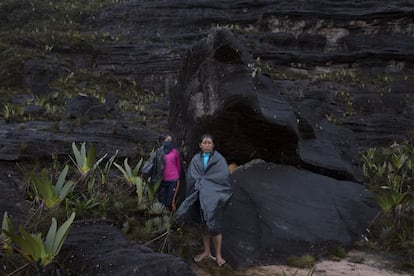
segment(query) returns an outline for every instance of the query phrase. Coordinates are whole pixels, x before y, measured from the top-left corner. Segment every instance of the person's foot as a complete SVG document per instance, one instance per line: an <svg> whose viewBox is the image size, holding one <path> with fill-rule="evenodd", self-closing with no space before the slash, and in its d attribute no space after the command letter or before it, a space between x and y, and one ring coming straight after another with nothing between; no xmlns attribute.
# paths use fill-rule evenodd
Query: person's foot
<svg viewBox="0 0 414 276"><path fill-rule="evenodd" d="M217 265L219 266L223 266L226 262L223 258L219 257L217 257L216 260Z"/></svg>
<svg viewBox="0 0 414 276"><path fill-rule="evenodd" d="M202 253L198 255L197 255L193 258L196 263L209 259L212 260L216 260L216 258L209 253L204 252Z"/></svg>

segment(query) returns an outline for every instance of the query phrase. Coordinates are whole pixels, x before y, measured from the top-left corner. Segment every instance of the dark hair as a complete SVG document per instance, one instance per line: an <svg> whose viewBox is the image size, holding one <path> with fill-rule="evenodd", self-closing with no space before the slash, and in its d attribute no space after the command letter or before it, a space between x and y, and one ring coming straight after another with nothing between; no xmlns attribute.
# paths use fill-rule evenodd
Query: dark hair
<svg viewBox="0 0 414 276"><path fill-rule="evenodd" d="M167 137L169 136L173 137L171 135L167 133L168 134L163 134L159 135L158 140L159 144L160 143L164 142Z"/></svg>
<svg viewBox="0 0 414 276"><path fill-rule="evenodd" d="M210 133L206 133L202 135L200 139L200 143L202 143L203 140L207 138L210 138L214 144L214 139L213 135L209 134Z"/></svg>

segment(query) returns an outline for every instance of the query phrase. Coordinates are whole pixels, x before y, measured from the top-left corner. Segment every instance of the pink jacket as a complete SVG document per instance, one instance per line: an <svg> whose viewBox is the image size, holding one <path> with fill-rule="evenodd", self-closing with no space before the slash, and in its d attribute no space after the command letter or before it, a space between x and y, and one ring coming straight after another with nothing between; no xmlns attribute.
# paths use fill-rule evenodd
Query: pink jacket
<svg viewBox="0 0 414 276"><path fill-rule="evenodd" d="M172 181L179 180L180 176L181 168L181 160L179 152L175 149L174 149L169 152L169 153L164 155L164 165L163 176L163 180L168 181Z"/></svg>

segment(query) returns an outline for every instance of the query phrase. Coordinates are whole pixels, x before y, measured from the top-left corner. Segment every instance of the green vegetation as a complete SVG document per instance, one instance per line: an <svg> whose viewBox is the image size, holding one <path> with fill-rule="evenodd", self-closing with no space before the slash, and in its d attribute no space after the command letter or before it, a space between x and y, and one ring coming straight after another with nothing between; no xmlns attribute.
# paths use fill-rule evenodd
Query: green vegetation
<svg viewBox="0 0 414 276"><path fill-rule="evenodd" d="M80 149L72 142L73 156L69 156L72 162L66 161L63 165L55 157L50 167L41 169L37 164L31 169L21 168L26 186L26 199L31 206L27 220L17 231L13 229L13 225L7 213L3 214L2 231L0 238L0 263L5 273L14 273L18 271L26 275L37 273L56 263L61 267L59 253L76 214L77 219L94 218L110 218L128 237L144 242L162 252L171 252L175 250L174 232L172 214L154 196L154 188L144 179L140 175L143 159L141 158L133 170L128 163L128 159L124 159L124 167L117 164L116 156L117 152L108 159L106 153L101 157L97 155L93 144L81 143ZM58 221L64 221L59 229L57 227ZM42 239L43 233L47 233L46 238ZM52 224L46 228L51 219Z"/></svg>
<svg viewBox="0 0 414 276"><path fill-rule="evenodd" d="M125 158L124 161L124 168L120 165L115 162L114 164L122 173L127 183L131 185L135 185L138 181L140 179L139 175L140 169L143 161L142 157L141 159L134 168L135 169L131 169L131 167L128 163L128 158Z"/></svg>
<svg viewBox="0 0 414 276"><path fill-rule="evenodd" d="M52 184L47 174L47 169L42 170L40 176L33 175L32 178L37 196L35 198L41 198L44 203L48 208L52 208L56 206L65 199L67 195L74 186L74 181L65 181L69 168L67 164L59 176L56 185L52 185Z"/></svg>
<svg viewBox="0 0 414 276"><path fill-rule="evenodd" d="M395 143L388 148L372 148L363 153L361 157L363 164L363 168L365 179L370 189L374 194L381 211L372 222L370 229L372 233L374 242L381 248L387 250L394 251L403 256L407 259L409 263L413 263L414 259L414 226L414 193L413 189L414 171L414 145L405 142L400 144Z"/></svg>
<svg viewBox="0 0 414 276"><path fill-rule="evenodd" d="M316 263L316 259L312 255L306 254L307 255L299 256L292 256L287 259L287 264L294 267L303 268L312 268Z"/></svg>
<svg viewBox="0 0 414 276"><path fill-rule="evenodd" d="M342 92L340 93L343 98L344 102L345 111L344 116L352 116L356 114L356 113L354 110L352 100L352 95L348 92Z"/></svg>
<svg viewBox="0 0 414 276"><path fill-rule="evenodd" d="M135 169L131 169L130 165L128 163L128 158L125 158L124 163L124 168L120 165L115 162L114 164L121 172L124 178L125 182L129 185L134 185L136 188L136 192L138 196L138 205L141 205L143 200L144 185L143 177L139 176L143 160L141 157L141 159L134 168Z"/></svg>
<svg viewBox="0 0 414 276"><path fill-rule="evenodd" d="M59 253L66 237L68 235L70 227L75 217L75 213L72 213L70 217L63 223L59 229L57 229L57 222L55 218L52 218L52 223L46 236L45 240L42 240L41 233L31 234L20 225L19 232L14 231L11 221L6 211L3 217L2 232L8 239L6 244L12 248L31 263L35 263L39 266L38 271L45 267L52 262Z"/></svg>
<svg viewBox="0 0 414 276"><path fill-rule="evenodd" d="M0 57L2 61L0 68L0 83L6 87L21 87L23 66L25 61L31 58L41 58L56 49L67 47L76 50L93 48L103 43L117 40L108 34L96 32L89 29L86 20L103 7L120 1L113 0L106 0L82 1L78 0L66 1L53 0L49 1L35 0L4 0L0 5L0 34L2 38L0 45Z"/></svg>
<svg viewBox="0 0 414 276"><path fill-rule="evenodd" d="M86 176L93 170L95 170L102 161L106 156L107 155L105 155L97 161L96 160L96 150L94 145L92 143L89 147L88 153L86 153L86 143L82 143L79 151L75 143L72 143L72 148L75 158L75 160L72 159L73 162L81 175L85 177Z"/></svg>
<svg viewBox="0 0 414 276"><path fill-rule="evenodd" d="M336 245L334 246L333 246L329 249L328 254L329 254L328 257L330 260L338 261L346 257L347 253L344 247L340 245Z"/></svg>
<svg viewBox="0 0 414 276"><path fill-rule="evenodd" d="M118 100L117 108L123 112L145 113L148 105L160 100L154 93L142 89L133 78L114 76L112 68L98 70L93 58L83 66L75 64L64 55L69 52L93 56L99 46L117 43L123 38L96 29L95 16L105 7L122 2L121 0L47 0L2 0L0 4L0 80L0 90L1 114L7 123L41 119L59 122L63 119L62 111L69 100L78 95L92 96L100 103L105 104L108 91L115 94ZM151 185L139 175L143 159L132 169L127 160L117 160L117 151L108 159L107 154L98 157L94 146L82 143L79 148L73 143L71 161L62 164L55 158L49 168L40 169L38 164L22 169L26 186L26 199L30 204L30 212L25 224L15 231L7 212L3 216L2 232L0 236L0 266L5 274L26 270L26 275L39 270L38 263L43 267L59 261L59 252L76 213L76 218L109 218L130 238L152 246L162 252L173 252L183 256L188 256L195 252L184 252L192 246L187 244L191 237L172 227L171 213L155 199L155 192L160 184ZM414 150L412 144L395 144L388 149L370 149L362 155L366 181L378 200L381 211L371 224L372 242L384 249L397 251L407 258L407 263L414 263L413 176ZM311 70L300 64L292 64L289 69L273 66L258 57L249 66L252 78L264 72L276 80L304 81L304 87L295 92L303 99L307 84L318 85L326 83L336 84L328 88L338 91L337 96L344 107L344 116L352 116L356 114L349 90L343 89L342 85L351 83L358 88L376 84L380 95L392 92L388 85L399 80L412 80L413 75L381 74L374 76L362 73L356 68L317 67ZM40 91L36 96L27 91L23 83L24 64L29 61L36 61L45 66L50 74L49 91ZM292 266L312 268L315 263L314 257L306 255L301 257L292 257L287 261ZM254 27L234 24L223 26L234 31L247 33L257 31ZM30 105L41 107L43 111L38 114L25 114L25 107ZM341 123L337 114L326 114L327 120L333 123ZM344 248L337 247L330 254L339 257L344 257ZM28 144L22 144L19 149L22 153L27 151ZM22 102L16 103L10 99L18 95ZM58 221L64 224L57 230ZM47 232L45 240L40 239Z"/></svg>
<svg viewBox="0 0 414 276"><path fill-rule="evenodd" d="M97 70L93 59L94 53L101 46L116 43L122 38L97 30L95 18L103 8L122 2L122 0L94 0L90 1L74 0L61 1L57 0L46 1L38 0L5 0L0 3L0 35L3 39L0 43L0 91L1 113L7 122L37 120L59 121L63 119L63 112L65 104L73 97L80 94L95 97L100 103L105 104L107 92L115 94L118 101L118 108L122 111L143 112L147 105L160 100L152 92L141 89L135 80L124 77L116 77L111 73L112 69L105 70ZM23 82L23 74L24 66L29 61L33 61L43 67L48 79L45 85L45 91L36 91L35 95L28 95L28 91ZM84 54L91 57L90 61L81 66L74 63L67 58L67 52ZM27 105L34 105L42 108L41 112L34 114L25 114L24 110ZM17 104L12 101L17 95L21 95Z"/></svg>

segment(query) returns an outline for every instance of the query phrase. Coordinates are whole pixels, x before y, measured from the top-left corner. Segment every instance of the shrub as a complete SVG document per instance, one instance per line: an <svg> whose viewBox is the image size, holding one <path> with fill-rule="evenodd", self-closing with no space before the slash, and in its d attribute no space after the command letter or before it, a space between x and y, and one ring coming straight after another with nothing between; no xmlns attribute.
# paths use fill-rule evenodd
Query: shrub
<svg viewBox="0 0 414 276"><path fill-rule="evenodd" d="M11 246L22 256L29 262L36 263L43 267L45 267L54 261L55 257L58 255L66 237L69 232L70 227L75 217L75 212L58 228L56 219L52 217L52 223L46 236L45 240L42 240L41 233L30 234L27 230L20 225L19 230L20 235L14 231L11 221L6 212L3 217L2 231L10 240L8 241L10 246Z"/></svg>
<svg viewBox="0 0 414 276"><path fill-rule="evenodd" d="M414 243L414 237L412 234L414 231L414 194L412 189L414 182L414 146L407 142L399 144L395 143L388 148L382 148L380 149L372 148L363 153L361 157L363 165L363 170L365 179L368 186L373 193L381 210L379 214L374 219L370 227L375 237L384 248L397 250L408 258L412 260L414 256L414 247L405 245Z"/></svg>
<svg viewBox="0 0 414 276"><path fill-rule="evenodd" d="M287 259L287 264L294 267L303 268L311 268L315 265L316 261L314 257L308 254L301 256L292 256Z"/></svg>

